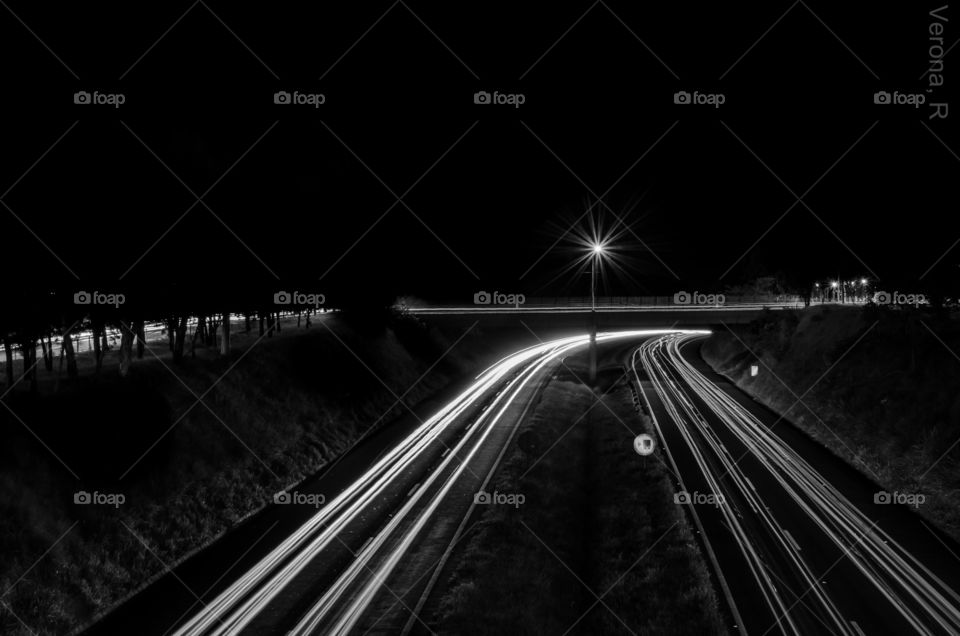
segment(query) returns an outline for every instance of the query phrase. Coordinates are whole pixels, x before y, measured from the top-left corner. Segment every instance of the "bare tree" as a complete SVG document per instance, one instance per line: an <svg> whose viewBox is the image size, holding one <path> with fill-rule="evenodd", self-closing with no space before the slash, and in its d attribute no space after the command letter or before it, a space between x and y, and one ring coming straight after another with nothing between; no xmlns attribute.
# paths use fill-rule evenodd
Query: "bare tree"
<svg viewBox="0 0 960 636"><path fill-rule="evenodd" d="M102 367L102 363L105 353L105 339L100 335L105 331L102 321L98 319L92 319L92 339L94 348L95 362L95 370L98 375Z"/></svg>
<svg viewBox="0 0 960 636"><path fill-rule="evenodd" d="M223 324L222 337L220 343L220 353L223 355L227 355L230 350L230 321L229 312L225 312L223 315L222 324Z"/></svg>
<svg viewBox="0 0 960 636"><path fill-rule="evenodd" d="M175 316L171 316L166 319L166 324L169 348L172 354L175 352L176 344L176 332L177 322Z"/></svg>
<svg viewBox="0 0 960 636"><path fill-rule="evenodd" d="M145 333L144 320L140 319L140 320L135 321L134 325L137 344L137 358L142 359L143 358L145 343Z"/></svg>
<svg viewBox="0 0 960 636"><path fill-rule="evenodd" d="M73 337L69 327L64 327L61 336L61 359L65 356L67 364L67 372L68 378L73 379L78 378L78 372L76 359L73 344Z"/></svg>
<svg viewBox="0 0 960 636"><path fill-rule="evenodd" d="M120 377L127 377L131 366L133 357L132 350L132 345L135 338L134 328L129 323L121 322L121 339L119 355L120 367Z"/></svg>
<svg viewBox="0 0 960 636"><path fill-rule="evenodd" d="M49 358L46 364L47 371L52 373L53 369L53 349L52 336L50 331L48 331L47 336L47 348L49 352Z"/></svg>
<svg viewBox="0 0 960 636"><path fill-rule="evenodd" d="M179 323L176 328L175 345L173 353L173 360L178 362L182 360L183 357L184 343L187 327L188 316L186 314L182 314L179 318Z"/></svg>
<svg viewBox="0 0 960 636"><path fill-rule="evenodd" d="M208 328L206 341L206 345L211 348L215 348L217 345L217 332L221 323L212 315L208 321Z"/></svg>
<svg viewBox="0 0 960 636"><path fill-rule="evenodd" d="M191 344L191 357L195 357L195 351L198 338L203 342L204 340L204 333L206 325L206 318L203 314L197 317L197 324L193 336Z"/></svg>
<svg viewBox="0 0 960 636"><path fill-rule="evenodd" d="M37 376L36 367L37 365L36 352L37 343L35 338L31 336L24 336L21 345L23 364L22 378L32 393L36 393L38 388L37 385Z"/></svg>
<svg viewBox="0 0 960 636"><path fill-rule="evenodd" d="M52 372L53 368L53 351L49 333L45 337L41 335L40 342L44 362L44 366L47 372Z"/></svg>
<svg viewBox="0 0 960 636"><path fill-rule="evenodd" d="M13 352L13 346L9 336L5 334L3 340L5 355L5 368L7 380L7 386L12 387L14 383Z"/></svg>

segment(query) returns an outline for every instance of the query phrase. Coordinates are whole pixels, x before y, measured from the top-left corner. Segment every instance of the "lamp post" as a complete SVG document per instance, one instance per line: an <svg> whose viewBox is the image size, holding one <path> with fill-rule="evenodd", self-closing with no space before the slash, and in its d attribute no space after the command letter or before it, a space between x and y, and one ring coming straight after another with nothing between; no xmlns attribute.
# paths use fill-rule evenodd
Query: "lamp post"
<svg viewBox="0 0 960 636"><path fill-rule="evenodd" d="M597 353L596 349L597 321L595 294L595 283L597 266L604 252L604 248L602 244L598 243L594 243L591 248L592 253L590 257L591 263L591 323L589 353L589 380L592 385L596 382L597 368Z"/></svg>

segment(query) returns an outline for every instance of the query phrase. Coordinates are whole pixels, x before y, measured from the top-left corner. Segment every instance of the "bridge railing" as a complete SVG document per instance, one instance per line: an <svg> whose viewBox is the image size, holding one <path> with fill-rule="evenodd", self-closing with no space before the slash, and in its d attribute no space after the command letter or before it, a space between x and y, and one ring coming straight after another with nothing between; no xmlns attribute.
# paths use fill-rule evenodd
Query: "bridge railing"
<svg viewBox="0 0 960 636"><path fill-rule="evenodd" d="M700 294L696 292L692 294L667 296L597 296L595 302L597 310L660 308L691 309L726 308L803 307L804 299L797 295L740 295L732 296ZM489 293L482 299L490 302L476 302L458 303L452 302L413 304L403 307L414 311L454 309L498 310L521 309L527 310L548 309L586 310L595 305L589 296L535 297L524 297L517 295L510 297L513 302L504 302L504 297Z"/></svg>

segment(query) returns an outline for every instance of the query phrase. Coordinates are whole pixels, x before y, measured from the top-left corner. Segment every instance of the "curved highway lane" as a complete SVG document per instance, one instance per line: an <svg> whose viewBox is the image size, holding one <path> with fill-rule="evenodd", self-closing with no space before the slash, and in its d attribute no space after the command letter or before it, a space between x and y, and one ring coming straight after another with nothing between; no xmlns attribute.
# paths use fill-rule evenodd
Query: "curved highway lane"
<svg viewBox="0 0 960 636"><path fill-rule="evenodd" d="M473 494L484 488L543 382L547 381L564 356L588 345L589 336L581 335L538 344L506 357L479 375L471 385L401 441L274 549L175 630L177 636L221 636L245 633L335 634L360 633L397 633L425 627L416 615L434 580L435 556L456 540L458 524L473 510ZM668 330L637 330L598 334L598 343L663 336Z"/></svg>
<svg viewBox="0 0 960 636"><path fill-rule="evenodd" d="M632 362L636 382L643 388L667 454L680 483L679 503L685 503L705 535L704 539L741 632L754 634L960 634L960 597L944 579L951 555L945 549L941 563L922 561L867 514L869 505L858 496L855 503L751 411L705 376L680 351L701 335L675 333L649 339L636 350Z"/></svg>

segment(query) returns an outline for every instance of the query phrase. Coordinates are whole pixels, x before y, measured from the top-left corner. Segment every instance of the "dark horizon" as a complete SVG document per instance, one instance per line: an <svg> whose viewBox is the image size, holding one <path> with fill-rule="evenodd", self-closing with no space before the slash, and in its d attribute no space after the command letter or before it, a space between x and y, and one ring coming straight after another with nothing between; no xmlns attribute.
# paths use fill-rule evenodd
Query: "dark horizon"
<svg viewBox="0 0 960 636"><path fill-rule="evenodd" d="M790 289L805 289L814 279L867 277L893 289L955 289L958 255L950 205L957 197L955 134L928 107L873 104L875 91L925 92L932 6L906 12L869 6L870 29L858 22L864 13L800 3L755 11L700 8L694 20L678 9L648 9L613 3L562 9L531 6L502 15L491 5L467 15L399 3L357 8L300 9L260 22L260 13L214 4L163 8L169 23L135 8L120 24L110 10L76 11L54 21L19 2L9 6L44 44L12 18L2 26L12 111L4 131L2 232L17 272L12 285L109 283L148 290L215 276L236 281L312 281L329 290L456 300L488 286L539 295L585 294L588 281L556 276L571 259L568 241L552 244L589 208L632 225L622 240L631 257L628 277L603 283L609 295L668 294L687 287L719 291L762 275L779 275ZM724 94L722 106L674 104L676 91ZM72 103L77 91L123 94L121 106ZM324 105L272 103L278 91L324 94ZM477 91L523 94L523 105L472 103ZM928 101L952 95L947 55L947 81Z"/></svg>

